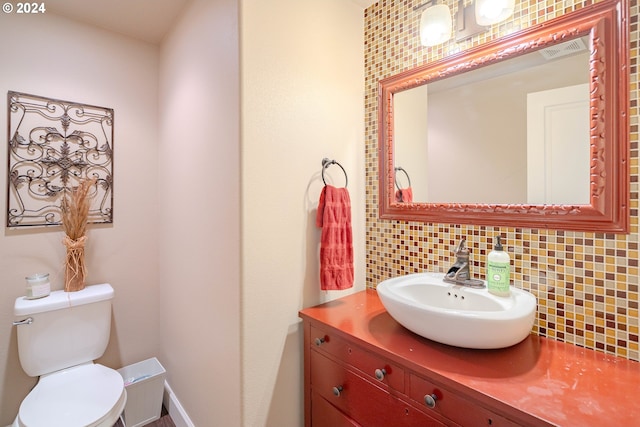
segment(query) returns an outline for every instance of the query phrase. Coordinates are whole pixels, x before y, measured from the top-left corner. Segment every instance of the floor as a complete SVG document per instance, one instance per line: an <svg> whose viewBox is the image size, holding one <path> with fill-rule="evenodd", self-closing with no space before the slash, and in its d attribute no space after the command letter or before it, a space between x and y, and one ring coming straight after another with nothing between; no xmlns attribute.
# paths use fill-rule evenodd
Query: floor
<svg viewBox="0 0 640 427"><path fill-rule="evenodd" d="M146 425L145 427L176 427L170 416L168 414L166 410L163 405L162 409L161 416L158 420ZM118 421L113 427L123 427L122 421Z"/></svg>

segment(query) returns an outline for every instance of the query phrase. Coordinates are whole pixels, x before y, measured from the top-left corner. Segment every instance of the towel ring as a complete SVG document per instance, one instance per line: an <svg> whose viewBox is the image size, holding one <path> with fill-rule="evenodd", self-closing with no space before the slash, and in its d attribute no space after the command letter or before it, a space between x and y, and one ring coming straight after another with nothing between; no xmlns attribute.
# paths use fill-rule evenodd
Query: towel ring
<svg viewBox="0 0 640 427"><path fill-rule="evenodd" d="M339 166L342 170L345 176L345 189L348 185L348 178L347 174L345 170L341 164L334 160L331 160L327 158L323 158L322 161L322 180L326 187L327 184L325 178L325 169L327 169L330 165L335 164Z"/></svg>
<svg viewBox="0 0 640 427"><path fill-rule="evenodd" d="M409 176L405 169L404 169L401 167L395 167L394 170L395 170L394 177L394 181L397 189L400 190L401 190L401 186L400 188L397 178L397 172L400 171L404 173L407 178L408 182L408 186L407 188L411 187L411 181Z"/></svg>

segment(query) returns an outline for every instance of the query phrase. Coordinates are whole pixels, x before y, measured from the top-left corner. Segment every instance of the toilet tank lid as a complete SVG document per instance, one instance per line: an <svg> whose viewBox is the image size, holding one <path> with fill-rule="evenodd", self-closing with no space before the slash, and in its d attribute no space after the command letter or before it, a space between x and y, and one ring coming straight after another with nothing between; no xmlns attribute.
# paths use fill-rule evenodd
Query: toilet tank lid
<svg viewBox="0 0 640 427"><path fill-rule="evenodd" d="M14 316L24 316L76 306L112 299L114 295L114 291L110 284L98 284L96 285L86 286L83 290L74 292L65 292L61 290L51 292L49 296L42 298L29 300L24 297L18 297L15 302L14 307Z"/></svg>

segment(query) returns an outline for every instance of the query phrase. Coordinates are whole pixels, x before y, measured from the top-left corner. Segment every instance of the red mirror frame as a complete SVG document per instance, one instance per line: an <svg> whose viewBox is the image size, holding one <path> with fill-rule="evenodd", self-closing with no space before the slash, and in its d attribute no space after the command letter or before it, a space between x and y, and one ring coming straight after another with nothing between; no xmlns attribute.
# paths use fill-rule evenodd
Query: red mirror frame
<svg viewBox="0 0 640 427"><path fill-rule="evenodd" d="M378 105L379 181L379 218L435 223L467 224L624 233L628 233L630 225L629 162L629 7L628 0L606 0L440 60L426 64L380 81ZM420 203L397 203L394 196L393 113L393 97L396 93L447 77L540 49L556 43L588 34L593 46L590 58L591 114L590 120L591 154L590 204L578 205Z"/></svg>

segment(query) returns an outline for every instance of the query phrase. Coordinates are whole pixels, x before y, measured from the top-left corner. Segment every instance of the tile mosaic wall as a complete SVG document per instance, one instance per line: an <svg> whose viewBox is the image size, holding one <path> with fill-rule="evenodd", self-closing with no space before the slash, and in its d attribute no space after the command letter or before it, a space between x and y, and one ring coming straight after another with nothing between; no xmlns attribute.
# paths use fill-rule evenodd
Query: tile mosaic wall
<svg viewBox="0 0 640 427"><path fill-rule="evenodd" d="M452 263L452 248L462 236L466 236L474 264L472 270L477 276L484 277L486 256L496 233L506 236L508 250L512 257L512 278L514 286L529 290L538 297L538 311L534 333L634 360L639 360L639 303L638 164L639 86L638 81L639 40L638 22L639 12L638 0L631 0L630 26L631 56L631 141L631 233L626 235L548 230L441 224L380 220L378 216L377 99L377 85L379 80L506 34L587 6L592 1L516 1L516 13L508 21L492 27L490 31L460 44L451 41L431 49L422 47L419 42L418 28L420 13L413 11L413 7L422 4L424 0L381 0L365 11L366 135L366 217L367 287L375 287L379 281L396 275L431 270L442 271ZM455 11L457 2L448 0L447 4Z"/></svg>

